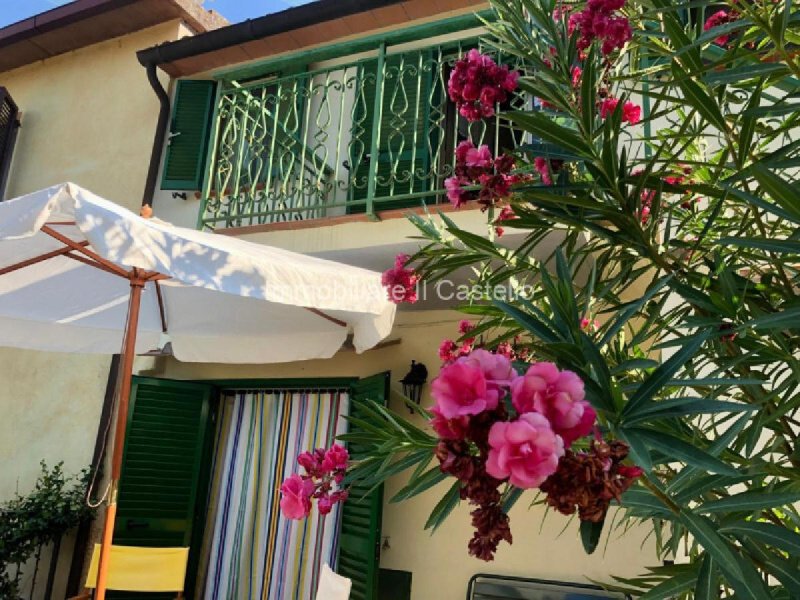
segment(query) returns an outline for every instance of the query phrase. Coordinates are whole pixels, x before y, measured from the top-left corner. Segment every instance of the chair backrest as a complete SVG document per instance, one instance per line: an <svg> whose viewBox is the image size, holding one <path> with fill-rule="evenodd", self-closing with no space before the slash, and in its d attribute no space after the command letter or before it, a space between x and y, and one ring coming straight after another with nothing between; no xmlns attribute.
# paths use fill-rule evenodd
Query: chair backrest
<svg viewBox="0 0 800 600"><path fill-rule="evenodd" d="M352 581L348 578L339 575L330 569L328 565L324 564L320 572L320 579L315 600L348 600L350 596Z"/></svg>
<svg viewBox="0 0 800 600"><path fill-rule="evenodd" d="M107 588L112 590L142 592L183 592L189 553L189 548L154 548L111 545L107 583ZM96 585L100 551L100 544L95 545L85 587L93 589Z"/></svg>
<svg viewBox="0 0 800 600"><path fill-rule="evenodd" d="M467 600L624 600L629 597L621 593L609 592L597 586L574 583L552 581L486 574L479 574L472 577L468 585Z"/></svg>

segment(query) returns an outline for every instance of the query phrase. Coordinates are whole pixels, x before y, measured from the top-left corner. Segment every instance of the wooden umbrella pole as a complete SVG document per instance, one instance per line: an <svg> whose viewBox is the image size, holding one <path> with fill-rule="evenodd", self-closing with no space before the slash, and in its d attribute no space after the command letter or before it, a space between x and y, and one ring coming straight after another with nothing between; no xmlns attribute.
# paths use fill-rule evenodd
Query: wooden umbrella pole
<svg viewBox="0 0 800 600"><path fill-rule="evenodd" d="M105 600L108 570L108 561L111 548L116 517L119 483L121 472L131 387L133 366L142 291L146 282L138 268L133 270L130 274L130 283L131 289L129 303L128 318L121 355L121 380L117 410L112 460L111 481L108 495L97 576L95 600Z"/></svg>

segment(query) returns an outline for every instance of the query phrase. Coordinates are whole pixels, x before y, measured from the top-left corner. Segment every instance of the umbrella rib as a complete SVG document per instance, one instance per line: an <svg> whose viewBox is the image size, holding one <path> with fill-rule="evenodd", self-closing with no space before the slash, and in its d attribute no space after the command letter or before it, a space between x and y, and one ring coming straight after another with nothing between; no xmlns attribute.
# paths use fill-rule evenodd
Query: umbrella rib
<svg viewBox="0 0 800 600"><path fill-rule="evenodd" d="M103 258L99 255L92 251L87 249L86 246L60 233L59 233L46 225L41 228L42 232L65 244L78 252L87 256L98 264L102 265L115 274L130 280L131 274L121 267Z"/></svg>
<svg viewBox="0 0 800 600"><path fill-rule="evenodd" d="M11 272L30 266L34 265L52 258L65 255L74 250L73 246L65 246L65 247L34 257L0 269L0 275L4 275ZM89 241L84 241L82 242L76 242L81 246L89 246Z"/></svg>
<svg viewBox="0 0 800 600"><path fill-rule="evenodd" d="M159 283L157 278L154 282L157 298L162 329L162 333L167 333L168 329L166 321L165 309L162 294L161 287Z"/></svg>
<svg viewBox="0 0 800 600"><path fill-rule="evenodd" d="M66 257L71 259L93 267L108 273L115 275L119 275L118 272L109 268L105 265L101 263L97 262L86 257L81 255L74 254L70 252L65 255Z"/></svg>
<svg viewBox="0 0 800 600"><path fill-rule="evenodd" d="M342 327L348 327L346 322L326 314L320 310L313 308L305 307L306 310L331 322Z"/></svg>

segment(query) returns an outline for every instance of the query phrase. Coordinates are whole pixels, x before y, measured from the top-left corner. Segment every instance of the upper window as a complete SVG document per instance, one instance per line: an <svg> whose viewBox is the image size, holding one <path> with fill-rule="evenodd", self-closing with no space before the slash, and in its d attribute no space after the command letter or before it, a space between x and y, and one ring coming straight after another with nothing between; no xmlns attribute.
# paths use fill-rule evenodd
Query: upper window
<svg viewBox="0 0 800 600"><path fill-rule="evenodd" d="M13 151L18 129L20 125L19 112L18 108L5 87L0 87L0 201L4 198L5 190L11 163Z"/></svg>

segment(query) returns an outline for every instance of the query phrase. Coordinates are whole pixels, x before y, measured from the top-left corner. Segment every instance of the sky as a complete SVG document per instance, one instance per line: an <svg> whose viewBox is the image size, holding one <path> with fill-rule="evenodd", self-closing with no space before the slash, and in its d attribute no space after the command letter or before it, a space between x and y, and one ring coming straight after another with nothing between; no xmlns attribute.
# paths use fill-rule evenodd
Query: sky
<svg viewBox="0 0 800 600"><path fill-rule="evenodd" d="M220 13L233 23L275 12L281 11L291 7L307 3L312 0L205 0L204 6ZM67 3L66 0L0 0L0 28Z"/></svg>

